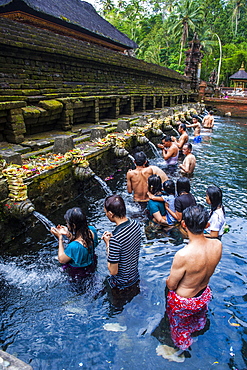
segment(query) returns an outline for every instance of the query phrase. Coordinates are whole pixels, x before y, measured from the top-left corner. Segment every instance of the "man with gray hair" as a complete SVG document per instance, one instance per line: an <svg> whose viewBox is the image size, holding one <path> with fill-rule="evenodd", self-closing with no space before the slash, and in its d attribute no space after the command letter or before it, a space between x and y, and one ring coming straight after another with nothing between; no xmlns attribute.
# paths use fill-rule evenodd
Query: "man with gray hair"
<svg viewBox="0 0 247 370"><path fill-rule="evenodd" d="M186 143L183 147L183 153L185 156L183 163L179 165L179 166L184 174L192 174L194 171L196 163L196 159L194 155L190 152L192 152L192 144L190 143Z"/></svg>

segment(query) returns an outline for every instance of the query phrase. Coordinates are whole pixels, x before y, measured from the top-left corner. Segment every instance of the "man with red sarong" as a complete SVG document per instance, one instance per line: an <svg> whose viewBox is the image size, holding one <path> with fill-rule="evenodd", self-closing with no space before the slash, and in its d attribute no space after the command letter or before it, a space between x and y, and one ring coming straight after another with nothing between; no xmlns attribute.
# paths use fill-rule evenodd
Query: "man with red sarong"
<svg viewBox="0 0 247 370"><path fill-rule="evenodd" d="M204 230L208 224L209 215L202 205L187 207L183 212L183 219L181 223L182 227L186 229L189 237L189 243L175 254L169 277L166 279L166 284L169 291L167 295L167 314L169 318L171 332L171 336L175 345L179 348L185 350L192 344L193 340L191 334L204 328L206 321L206 315L208 304L212 296L210 287L208 286L209 280L221 258L222 250L222 243L217 239L209 239L204 236Z"/></svg>

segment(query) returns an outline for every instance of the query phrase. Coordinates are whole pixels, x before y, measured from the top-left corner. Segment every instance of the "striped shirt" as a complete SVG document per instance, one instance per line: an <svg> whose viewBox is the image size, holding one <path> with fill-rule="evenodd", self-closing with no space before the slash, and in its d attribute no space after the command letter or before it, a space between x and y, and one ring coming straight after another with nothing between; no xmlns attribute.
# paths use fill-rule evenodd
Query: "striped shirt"
<svg viewBox="0 0 247 370"><path fill-rule="evenodd" d="M125 288L134 284L139 280L138 264L141 241L141 232L140 225L134 220L128 220L126 221L116 227L113 232L113 235L110 240L108 262L111 263L118 263L118 273L115 275L110 277L109 280L111 287Z"/></svg>

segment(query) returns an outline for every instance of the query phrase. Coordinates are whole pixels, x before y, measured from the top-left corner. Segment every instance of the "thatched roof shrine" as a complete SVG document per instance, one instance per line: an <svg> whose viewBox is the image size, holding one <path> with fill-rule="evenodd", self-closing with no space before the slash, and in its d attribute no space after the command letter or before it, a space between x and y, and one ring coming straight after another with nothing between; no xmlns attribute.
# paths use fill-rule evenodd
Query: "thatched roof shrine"
<svg viewBox="0 0 247 370"><path fill-rule="evenodd" d="M241 67L238 72L234 73L232 76L228 77L233 80L242 80L247 82L247 72L245 71L243 63L242 63Z"/></svg>
<svg viewBox="0 0 247 370"><path fill-rule="evenodd" d="M247 84L247 74L244 68L244 63L242 63L241 67L238 72L229 77L234 82L234 86L235 90L237 88L244 89L246 84Z"/></svg>
<svg viewBox="0 0 247 370"><path fill-rule="evenodd" d="M16 21L28 24L41 28L47 29L56 33L86 41L92 42L116 50L123 52L129 49L136 49L138 45L100 16L96 11L92 5L84 1L76 0L0 0L0 15Z"/></svg>

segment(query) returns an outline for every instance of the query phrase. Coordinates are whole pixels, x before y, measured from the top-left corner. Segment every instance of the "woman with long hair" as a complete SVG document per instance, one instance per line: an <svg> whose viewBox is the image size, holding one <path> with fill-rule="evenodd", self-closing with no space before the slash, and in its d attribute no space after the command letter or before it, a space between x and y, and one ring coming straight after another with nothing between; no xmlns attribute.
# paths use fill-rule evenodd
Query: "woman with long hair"
<svg viewBox="0 0 247 370"><path fill-rule="evenodd" d="M207 188L206 195L206 201L211 207L211 211L209 221L210 226L206 229L207 234L205 236L214 238L218 238L220 239L224 232L225 220L225 213L224 208L222 202L222 191L218 186L212 185Z"/></svg>
<svg viewBox="0 0 247 370"><path fill-rule="evenodd" d="M147 205L147 209L149 213L149 217L152 221L161 225L168 225L168 223L166 217L165 203L164 203L163 199L160 199L160 198L162 194L162 184L160 176L155 175L151 175L148 179L148 192L151 193L152 197L149 201ZM156 196L159 200L155 200Z"/></svg>
<svg viewBox="0 0 247 370"><path fill-rule="evenodd" d="M63 264L63 268L68 270L69 274L73 276L79 275L83 276L94 271L97 261L94 251L98 243L98 239L96 229L92 226L88 226L86 217L83 211L79 207L75 207L68 210L67 211L64 216L67 226L59 225L55 228L51 228L51 233L57 237L59 242L58 253L58 261ZM70 242L64 250L63 235L69 238Z"/></svg>

